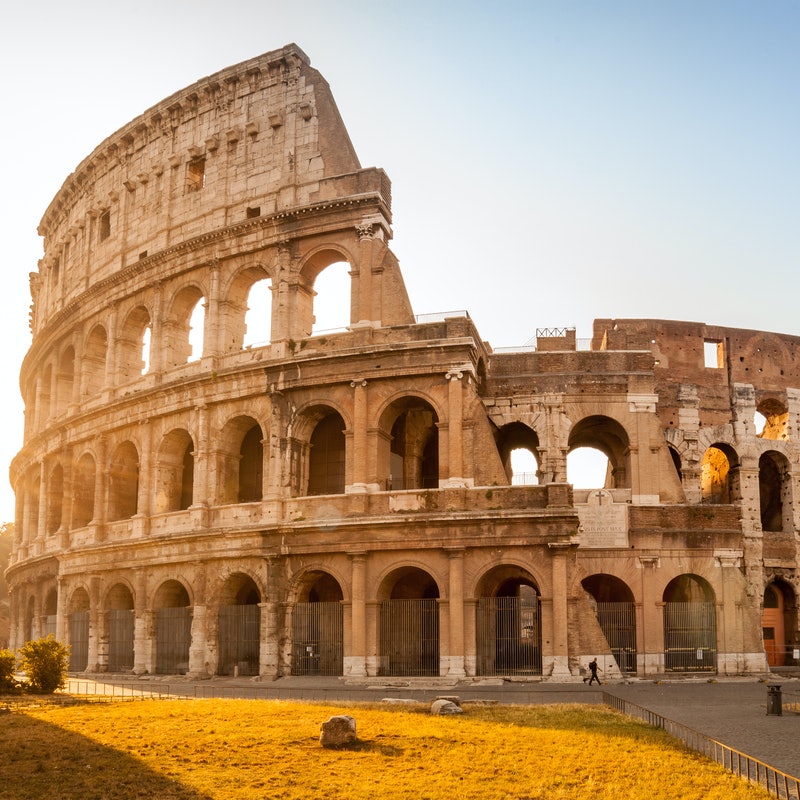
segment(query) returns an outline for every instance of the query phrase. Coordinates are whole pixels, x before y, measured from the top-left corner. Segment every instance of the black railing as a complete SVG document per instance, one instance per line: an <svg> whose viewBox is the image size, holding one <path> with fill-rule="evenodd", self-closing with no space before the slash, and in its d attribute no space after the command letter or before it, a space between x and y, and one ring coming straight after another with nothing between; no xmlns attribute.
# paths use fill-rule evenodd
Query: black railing
<svg viewBox="0 0 800 800"><path fill-rule="evenodd" d="M603 703L627 715L641 720L655 727L660 728L679 740L688 748L704 755L738 776L763 787L774 797L784 800L800 800L800 778L789 775L763 762L690 728L643 707L606 692L602 692Z"/></svg>

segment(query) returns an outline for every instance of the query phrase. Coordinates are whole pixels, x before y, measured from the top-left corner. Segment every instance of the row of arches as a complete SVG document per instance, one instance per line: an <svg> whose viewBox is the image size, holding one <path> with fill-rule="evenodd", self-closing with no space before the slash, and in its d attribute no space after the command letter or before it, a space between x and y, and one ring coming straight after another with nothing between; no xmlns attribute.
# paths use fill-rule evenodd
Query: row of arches
<svg viewBox="0 0 800 800"><path fill-rule="evenodd" d="M65 636L71 648L70 671L87 670L92 645L103 670L122 673L144 665L139 649L150 654L149 668L160 675L189 672L193 638L199 637L217 654L215 672L221 675L259 675L264 669L267 603L252 576L236 572L224 582L211 616L196 616L189 588L177 579L166 580L156 589L150 610L137 609L133 590L125 582L111 585L98 612L92 616L88 591L83 586L72 592L67 604ZM508 564L491 570L479 584L479 596L468 603L474 610L475 675L542 675L543 652L541 591L531 573ZM423 569L411 566L398 568L387 577L377 595L376 673L389 676L435 676L440 674L440 591L433 576ZM280 669L287 675L343 675L348 646L345 635L349 605L335 576L317 568L301 576L283 621L286 645ZM716 600L711 586L698 575L683 574L670 581L663 591L663 669L667 672L716 672L717 663ZM629 587L616 576L595 573L581 581L610 654L621 673L636 673L639 660L636 601ZM797 604L793 588L779 579L765 587L762 637L770 666L783 665L793 659L791 637L797 622ZM42 634L57 633L57 592L53 588L44 600ZM29 598L24 625L25 638L34 637L34 602Z"/></svg>
<svg viewBox="0 0 800 800"><path fill-rule="evenodd" d="M107 389L126 385L149 373L170 370L201 359L205 355L220 355L259 346L299 333L282 330L285 325L273 311L274 299L282 293L272 276L272 270L260 265L245 268L235 273L226 286L218 289L216 277L207 275L181 287L168 297L166 288L157 288L140 302L108 312L108 318L92 325L85 334L75 330L52 350L53 355L37 368L24 390L28 418L36 431L50 419L68 412ZM301 333L304 337L323 330L342 329L350 324L350 285L349 264L342 260L343 252L326 251L300 274L303 302Z"/></svg>
<svg viewBox="0 0 800 800"><path fill-rule="evenodd" d="M290 453L291 473L283 474L284 453L269 452L270 430L255 418L244 414L230 419L214 437L214 444L199 442L189 430L180 427L167 432L146 457L142 441L124 440L112 446L108 454L89 446L74 459L55 456L28 469L16 491L22 507L18 532L29 539L85 526L94 521L125 520L138 514L158 514L185 510L196 504L221 505L252 502L287 491L294 497L345 493L352 442L346 420L336 407L310 403L293 426L294 437L282 437ZM434 489L440 486L439 414L431 401L418 396L406 396L393 400L378 417L378 485L385 490ZM568 438L569 457L588 451L600 457L591 473L568 469L568 477L580 488L629 488L630 443L623 425L607 417L591 416L577 422ZM792 472L785 454L769 450L760 456L758 478L762 527L764 531L790 531L793 526ZM548 482L551 477L542 469L537 433L519 421L499 428L495 442L510 484L520 474L530 483ZM741 499L740 464L736 451L728 444L718 443L704 451L701 472L702 502L713 504L734 504ZM522 452L531 466L518 473L513 462ZM673 448L676 473L681 476L680 460ZM198 475L198 456L204 474Z"/></svg>

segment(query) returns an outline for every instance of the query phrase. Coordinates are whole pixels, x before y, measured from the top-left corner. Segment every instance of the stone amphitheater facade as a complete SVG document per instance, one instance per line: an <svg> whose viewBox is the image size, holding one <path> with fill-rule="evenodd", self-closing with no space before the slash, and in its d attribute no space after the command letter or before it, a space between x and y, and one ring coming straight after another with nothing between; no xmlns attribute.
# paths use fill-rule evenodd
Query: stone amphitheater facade
<svg viewBox="0 0 800 800"><path fill-rule="evenodd" d="M10 468L17 499L15 545L7 574L12 605L12 646L51 632L71 646L72 671L261 676L512 676L575 680L591 657L598 657L606 674L755 674L798 661L798 489L800 485L800 340L792 336L658 320L595 320L591 342L579 342L571 329L539 331L535 343L512 351L493 351L466 313L415 318L393 253L390 180L381 169L361 167L325 80L296 45L291 45L211 75L159 103L101 143L65 182L40 221L45 255L31 278L33 342L20 371L26 409L24 444ZM322 271L344 261L350 273L350 325L325 335L314 331L315 285ZM597 448L609 461L604 485L581 490L567 481L568 454L583 447ZM245 346L249 293L266 281L272 298L269 342ZM526 482L513 474L512 453L532 453L537 470ZM191 343L190 326L202 309L202 348Z"/></svg>

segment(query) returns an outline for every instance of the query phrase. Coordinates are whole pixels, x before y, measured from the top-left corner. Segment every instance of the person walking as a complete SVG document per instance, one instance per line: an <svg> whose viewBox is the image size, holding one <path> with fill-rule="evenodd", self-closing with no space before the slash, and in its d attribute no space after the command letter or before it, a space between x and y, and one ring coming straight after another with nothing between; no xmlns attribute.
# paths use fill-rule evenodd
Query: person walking
<svg viewBox="0 0 800 800"><path fill-rule="evenodd" d="M588 683L590 686L595 679L599 685L603 685L599 679L598 674L598 665L595 657L589 664L589 669L591 674Z"/></svg>

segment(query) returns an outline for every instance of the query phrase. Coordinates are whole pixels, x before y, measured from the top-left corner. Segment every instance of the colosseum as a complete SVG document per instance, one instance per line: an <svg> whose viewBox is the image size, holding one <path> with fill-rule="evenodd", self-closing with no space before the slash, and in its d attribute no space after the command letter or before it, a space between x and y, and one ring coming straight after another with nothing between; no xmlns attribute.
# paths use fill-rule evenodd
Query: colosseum
<svg viewBox="0 0 800 800"><path fill-rule="evenodd" d="M797 609L800 502L800 366L797 337L678 321L598 318L589 341L578 340L572 328L541 330L526 347L493 350L464 311L416 317L392 250L391 183L382 169L361 167L328 85L299 47L289 45L200 80L154 106L101 143L67 179L41 218L44 255L31 279L31 343L19 379L26 409L24 443L10 468L17 500L14 550L7 573L12 605L12 647L49 632L70 645L72 672L251 676L330 675L360 681L392 676L570 681L596 656L607 675L654 676L675 673L754 675L800 663ZM350 292L349 324L331 332L314 329L321 273L341 266ZM583 447L600 451L608 462L601 485L582 488L568 480L568 458ZM248 312L254 291L266 289L270 302L260 321ZM535 470L515 471L513 455L528 452ZM264 339L254 342L248 332L266 319Z"/></svg>

